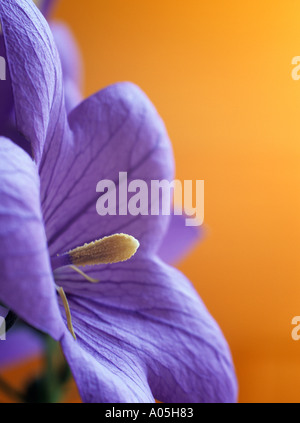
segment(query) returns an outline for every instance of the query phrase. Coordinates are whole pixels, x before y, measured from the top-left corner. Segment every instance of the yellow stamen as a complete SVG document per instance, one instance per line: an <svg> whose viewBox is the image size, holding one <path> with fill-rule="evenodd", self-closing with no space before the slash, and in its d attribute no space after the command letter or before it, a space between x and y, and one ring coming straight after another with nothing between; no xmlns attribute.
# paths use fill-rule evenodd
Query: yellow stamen
<svg viewBox="0 0 300 423"><path fill-rule="evenodd" d="M66 297L65 293L62 287L60 287L56 286L56 289L60 296L62 300L66 315L67 321L67 325L70 332L75 340L76 340L76 336L74 331L72 323L71 314L67 298Z"/></svg>
<svg viewBox="0 0 300 423"><path fill-rule="evenodd" d="M92 283L98 283L99 281L100 280L96 279L90 277L85 273L77 267L73 265L70 265L69 267L78 273L82 276L88 281Z"/></svg>
<svg viewBox="0 0 300 423"><path fill-rule="evenodd" d="M139 242L132 236L125 234L115 234L76 248L68 252L68 254L73 265L80 266L117 263L128 260L135 254L139 246Z"/></svg>

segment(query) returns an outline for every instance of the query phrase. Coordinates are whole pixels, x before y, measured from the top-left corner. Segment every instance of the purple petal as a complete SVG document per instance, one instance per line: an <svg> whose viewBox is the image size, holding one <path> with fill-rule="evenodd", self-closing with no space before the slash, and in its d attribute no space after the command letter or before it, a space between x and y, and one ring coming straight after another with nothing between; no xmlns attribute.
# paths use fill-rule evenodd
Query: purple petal
<svg viewBox="0 0 300 423"><path fill-rule="evenodd" d="M151 180L173 179L173 157L170 143L163 123L150 101L140 89L128 82L111 86L101 91L84 102L68 116L74 138L73 147L58 156L52 149L44 159L46 166L41 167L41 185L43 212L45 221L49 248L52 256L104 236L123 231L136 237L141 243L140 250L156 251L168 226L169 216L129 215L116 215L98 216L96 208L97 200L102 194L96 192L97 182L108 178L118 184L119 172L128 172L128 184L135 179L144 180L148 188ZM150 200L145 211L150 214ZM117 210L119 204L117 198Z"/></svg>
<svg viewBox="0 0 300 423"><path fill-rule="evenodd" d="M13 95L11 82L9 70L7 65L6 72L6 80L0 82L0 129L3 124L9 117L12 110L13 104ZM47 16L51 10L54 2L54 0L39 0L35 2L39 8L44 15ZM5 47L3 34L0 28L0 56L6 58L7 60Z"/></svg>
<svg viewBox="0 0 300 423"><path fill-rule="evenodd" d="M12 119L8 121L2 126L1 131L1 136L2 136L11 140L17 145L27 152L27 153L31 158L31 146L30 144L19 131L17 131Z"/></svg>
<svg viewBox="0 0 300 423"><path fill-rule="evenodd" d="M0 83L0 130L5 122L9 117L12 110L13 104L13 98L11 82L9 73L7 65L7 60L6 62L6 80L1 80ZM5 48L4 39L2 34L0 34L0 56L6 59L6 53Z"/></svg>
<svg viewBox="0 0 300 423"><path fill-rule="evenodd" d="M65 108L67 113L68 113L76 107L82 100L82 96L81 92L76 83L70 79L65 78L64 81L65 104Z"/></svg>
<svg viewBox="0 0 300 423"><path fill-rule="evenodd" d="M9 0L0 3L0 15L6 47L7 58L12 82L17 128L31 143L34 157L39 164L45 143L50 143L52 139L56 139L56 132L64 127L66 120L62 82L62 74L59 57L50 29L45 19L33 3L23 0Z"/></svg>
<svg viewBox="0 0 300 423"><path fill-rule="evenodd" d="M176 215L172 214L169 227L167 232L160 247L158 252L158 256L164 261L169 264L173 264L184 258L191 250L202 237L203 233L203 229L199 227L190 226L186 226L185 221L186 217L183 215Z"/></svg>
<svg viewBox="0 0 300 423"><path fill-rule="evenodd" d="M67 112L71 111L74 108L82 101L81 86L82 88L82 59L76 42L70 29L64 24L60 22L51 22L51 29L59 54L61 62L64 82L65 104Z"/></svg>
<svg viewBox="0 0 300 423"><path fill-rule="evenodd" d="M83 400L91 402L132 402L149 401L149 386L154 398L164 402L236 402L236 381L230 353L221 331L188 281L182 274L155 258L143 260L136 258L124 264L107 266L97 271L90 269L89 274L101 280L97 285L80 281L80 277L69 269L58 270L56 277L57 283L63 287L68 297L75 331L77 338L76 342L69 337L65 338L62 345L66 356L72 369Z"/></svg>
<svg viewBox="0 0 300 423"><path fill-rule="evenodd" d="M36 166L29 156L23 150L7 139L0 137L0 160L1 164L0 175L0 196L1 200L0 207L0 272L1 276L0 293L0 302L11 309L25 321L39 329L48 333L56 339L60 338L65 328L58 307L53 278L51 270L43 221L40 206L39 181Z"/></svg>
<svg viewBox="0 0 300 423"><path fill-rule="evenodd" d="M57 47L61 62L62 69L64 78L70 79L80 87L82 83L82 66L82 58L75 39L69 27L63 23L58 21L52 21L50 25L51 30Z"/></svg>
<svg viewBox="0 0 300 423"><path fill-rule="evenodd" d="M1 368L5 367L9 365L15 365L20 362L34 357L42 353L44 346L41 337L37 335L37 333L32 330L28 328L22 328L19 327L11 329L6 336L6 341L0 342L0 366Z"/></svg>
<svg viewBox="0 0 300 423"><path fill-rule="evenodd" d="M46 17L48 17L53 7L56 2L56 0L36 0L35 2L37 6L41 11L44 15Z"/></svg>
<svg viewBox="0 0 300 423"><path fill-rule="evenodd" d="M5 318L7 315L9 311L8 309L0 305L0 317Z"/></svg>
<svg viewBox="0 0 300 423"><path fill-rule="evenodd" d="M82 342L75 341L69 333L66 333L61 342L64 354L70 367L80 392L82 400L89 403L108 403L112 402L116 403L137 402L155 402L146 380L146 376L137 358L134 362L129 362L123 359L120 355L120 351L108 350L112 344L102 337L106 344L101 345L94 338L82 347ZM88 330L88 325L83 326ZM93 350L97 347L97 352Z"/></svg>

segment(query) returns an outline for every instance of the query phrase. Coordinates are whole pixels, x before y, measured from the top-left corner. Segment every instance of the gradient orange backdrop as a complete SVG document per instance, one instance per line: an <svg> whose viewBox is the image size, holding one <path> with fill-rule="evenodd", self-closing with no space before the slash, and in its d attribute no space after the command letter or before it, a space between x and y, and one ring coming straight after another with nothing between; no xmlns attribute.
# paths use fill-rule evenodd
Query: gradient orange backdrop
<svg viewBox="0 0 300 423"><path fill-rule="evenodd" d="M300 314L299 216L300 212L299 188L300 184L299 160L300 156L300 82L292 79L292 58L300 54L300 4L297 0L281 1L159 0L90 0L86 2L61 0L55 10L55 17L69 23L81 48L85 66L84 93L88 95L111 83L126 80L134 81L147 93L164 119L173 143L179 179L205 179L205 222L208 229L205 240L178 266L193 282L210 310L221 326L231 346L239 381L241 402L300 402L300 343L291 339L292 317Z"/></svg>

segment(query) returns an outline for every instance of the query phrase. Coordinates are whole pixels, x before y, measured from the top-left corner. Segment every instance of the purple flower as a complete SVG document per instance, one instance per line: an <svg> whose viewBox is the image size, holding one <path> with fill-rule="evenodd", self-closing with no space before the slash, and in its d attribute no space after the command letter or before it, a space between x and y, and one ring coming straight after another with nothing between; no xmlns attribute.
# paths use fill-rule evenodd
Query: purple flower
<svg viewBox="0 0 300 423"><path fill-rule="evenodd" d="M1 273L0 300L28 323L60 341L83 400L89 402L151 402L155 399L166 402L230 402L236 400L236 381L229 349L220 330L188 280L179 272L161 260L157 254L169 224L169 216L99 216L96 211L97 182L106 178L117 182L119 171L128 172L128 180L172 180L174 171L172 150L164 125L148 98L132 83L121 83L106 88L86 100L68 114L66 110L60 60L49 27L35 6L24 0L5 0L0 3L0 11L14 96L14 104L18 129L30 143L34 160L8 138L0 138L0 217L0 267ZM84 269L87 276L100 281L93 284L69 266L57 268L55 264L65 252L73 251L63 257L76 263L73 248L116 233L127 233L139 240L140 246L133 258L126 262L89 266ZM113 237L113 246L104 250L110 258L122 255L122 245ZM69 308L76 340L70 334L70 319L65 319ZM58 294L58 287L62 288L68 301ZM87 254L93 258L93 245ZM83 253L77 250L80 259Z"/></svg>
<svg viewBox="0 0 300 423"><path fill-rule="evenodd" d="M0 368L6 367L10 365L14 365L19 362L28 358L31 358L41 353L43 349L43 343L41 338L37 332L27 327L14 327L6 333L7 325L9 325L12 319L8 317L10 311L0 305ZM6 323L3 319L7 319ZM13 320L15 320L14 316Z"/></svg>
<svg viewBox="0 0 300 423"><path fill-rule="evenodd" d="M0 345L0 366L1 370L5 367L14 365L27 359L36 357L42 353L44 349L43 341L32 329L28 328L15 327L7 333L6 337L6 341L2 341Z"/></svg>

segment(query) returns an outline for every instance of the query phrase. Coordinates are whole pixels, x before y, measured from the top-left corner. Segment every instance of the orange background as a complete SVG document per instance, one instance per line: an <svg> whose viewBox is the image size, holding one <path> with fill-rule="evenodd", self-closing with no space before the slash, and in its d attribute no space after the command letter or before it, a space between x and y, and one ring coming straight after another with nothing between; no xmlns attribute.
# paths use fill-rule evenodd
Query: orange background
<svg viewBox="0 0 300 423"><path fill-rule="evenodd" d="M69 23L81 48L85 66L84 93L89 95L107 85L122 80L134 81L147 93L164 119L173 143L179 179L205 179L205 222L208 228L205 240L178 266L193 282L210 310L221 326L231 346L239 381L241 402L300 402L300 343L291 339L292 317L300 314L299 216L300 212L299 189L300 184L299 161L300 82L292 79L292 58L300 54L300 4L295 0L202 1L198 0L132 0L88 1L60 0L54 16Z"/></svg>

